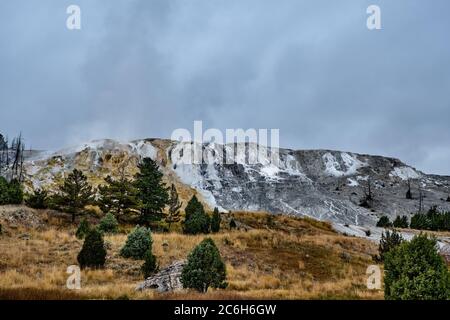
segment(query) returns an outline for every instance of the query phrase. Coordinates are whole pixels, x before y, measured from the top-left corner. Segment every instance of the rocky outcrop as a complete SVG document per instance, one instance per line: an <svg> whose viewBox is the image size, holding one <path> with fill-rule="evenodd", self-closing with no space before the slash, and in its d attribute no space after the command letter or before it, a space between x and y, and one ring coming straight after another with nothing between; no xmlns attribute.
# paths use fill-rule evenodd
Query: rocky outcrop
<svg viewBox="0 0 450 320"><path fill-rule="evenodd" d="M159 292L167 292L179 290L183 288L182 284L180 280L182 271L187 261L176 261L167 267L161 270L156 274L148 278L142 283L137 286L136 289L138 291L150 289L156 290Z"/></svg>
<svg viewBox="0 0 450 320"><path fill-rule="evenodd" d="M317 219L352 225L373 226L381 215L388 215L392 219L399 215L409 215L418 211L420 202L425 210L435 204L443 210L450 210L450 202L446 202L450 189L450 177L425 174L393 158L327 150L302 150L276 149L279 154L279 163L271 163L269 158L259 157L260 146L253 144L242 144L222 145L207 143L200 146L203 152L211 161L198 164L186 164L184 159L192 148L192 143L157 139L148 139L129 142L120 142L112 140L101 140L55 152L45 152L28 157L25 164L27 189L37 188L56 189L68 172L76 168L83 170L93 185L102 184L106 175L117 176L120 166L125 166L127 176L131 178L136 171L139 158L150 157L159 163L168 184L175 183L182 202L186 203L195 192L210 209L261 211L311 217ZM233 149L244 150L243 154L229 161ZM370 187L372 199L369 204L362 202ZM407 200L408 183L411 187L412 197ZM251 161L257 154L258 162Z"/></svg>
<svg viewBox="0 0 450 320"><path fill-rule="evenodd" d="M43 226L43 222L41 216L33 209L23 206L19 206L11 205L9 206L0 206L0 221L5 227L8 226L11 228L16 228L21 226L34 229Z"/></svg>

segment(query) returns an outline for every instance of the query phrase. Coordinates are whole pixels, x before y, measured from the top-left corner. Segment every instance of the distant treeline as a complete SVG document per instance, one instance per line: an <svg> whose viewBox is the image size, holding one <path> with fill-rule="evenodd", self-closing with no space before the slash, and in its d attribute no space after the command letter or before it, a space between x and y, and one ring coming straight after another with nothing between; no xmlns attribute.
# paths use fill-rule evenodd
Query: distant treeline
<svg viewBox="0 0 450 320"><path fill-rule="evenodd" d="M439 211L437 206L433 206L425 213L419 212L413 215L409 223L407 216L397 216L395 220L392 223L387 216L382 216L379 220L377 224L378 227L383 227L408 228L420 230L441 231L450 231L450 212Z"/></svg>

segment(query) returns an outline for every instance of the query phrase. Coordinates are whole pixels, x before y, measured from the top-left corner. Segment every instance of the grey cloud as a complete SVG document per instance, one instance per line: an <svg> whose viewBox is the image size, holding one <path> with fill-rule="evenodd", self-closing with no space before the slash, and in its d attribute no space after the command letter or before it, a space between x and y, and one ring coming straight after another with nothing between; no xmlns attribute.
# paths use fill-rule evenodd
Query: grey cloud
<svg viewBox="0 0 450 320"><path fill-rule="evenodd" d="M204 127L231 128L280 128L282 146L294 148L325 148L395 156L429 173L450 174L450 105L448 91L450 84L450 46L447 39L450 22L447 17L450 5L446 0L427 1L423 0L371 1L228 0L82 1L19 1L5 0L0 3L0 130L12 135L22 130L28 143L37 148L56 148L86 140L108 137L122 140L146 137L169 137L173 129L181 127L191 129L195 120L204 120ZM65 8L74 2L82 8L82 31L68 31L65 27ZM368 31L365 26L367 6L373 3L381 5L383 31Z"/></svg>

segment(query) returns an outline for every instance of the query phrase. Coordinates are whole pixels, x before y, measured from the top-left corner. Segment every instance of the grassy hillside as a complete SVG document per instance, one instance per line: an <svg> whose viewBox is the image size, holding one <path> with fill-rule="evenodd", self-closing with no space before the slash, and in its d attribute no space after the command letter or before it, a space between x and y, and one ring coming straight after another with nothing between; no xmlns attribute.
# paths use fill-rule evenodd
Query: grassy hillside
<svg viewBox="0 0 450 320"><path fill-rule="evenodd" d="M142 262L121 258L118 253L126 238L126 233L132 226L122 228L122 233L105 237L108 247L106 269L82 271L82 289L77 291L68 290L65 286L67 278L66 270L69 265L77 264L76 257L83 243L74 236L76 227L69 224L63 214L50 211L39 211L21 207L0 207L0 221L3 225L3 233L0 237L0 298L77 299L115 299L119 298L142 299L238 299L242 298L269 299L378 299L383 297L382 291L371 291L366 288L366 267L372 263L371 256L376 253L377 245L364 239L348 237L335 233L327 223L284 216L273 216L263 213L235 212L224 217L222 232L211 236L216 243L226 263L229 287L225 290L211 290L205 295L187 291L165 294L159 294L153 291L135 292L134 287L143 280L139 270ZM154 233L153 251L161 267L184 258L205 236L185 236L177 233ZM228 230L228 221L232 218L237 222L238 229ZM23 212L15 218L11 219L16 212ZM163 242L169 244L164 250Z"/></svg>

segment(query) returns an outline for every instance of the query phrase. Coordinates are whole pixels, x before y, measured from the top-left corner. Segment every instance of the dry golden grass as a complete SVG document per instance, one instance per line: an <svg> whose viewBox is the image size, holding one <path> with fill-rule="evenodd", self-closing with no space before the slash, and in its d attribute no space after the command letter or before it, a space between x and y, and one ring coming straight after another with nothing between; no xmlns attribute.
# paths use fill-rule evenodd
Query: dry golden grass
<svg viewBox="0 0 450 320"><path fill-rule="evenodd" d="M207 294L185 291L167 294L159 294L153 291L137 292L133 288L143 280L139 270L142 262L120 257L119 252L126 239L126 234L108 235L104 237L109 247L105 270L82 270L82 289L74 291L66 289L67 266L77 264L76 257L83 243L74 236L75 227L51 223L55 221L47 217L48 225L41 230L32 230L22 227L11 229L4 225L6 233L0 237L0 299L117 299L121 298L142 299L336 299L381 299L384 295L379 291L370 291L365 286L367 277L365 272L368 265L373 264L371 257L376 251L376 245L366 240L339 235L333 232L329 224L312 220L278 216L270 217L263 213L236 212L231 215L235 220L250 227L249 231L237 230L225 230L209 236L215 241L227 265L229 287L224 290L210 290ZM188 254L205 236L190 236L177 233L154 233L153 251L161 268L177 260L185 259ZM19 236L26 232L31 239L25 240Z"/></svg>

